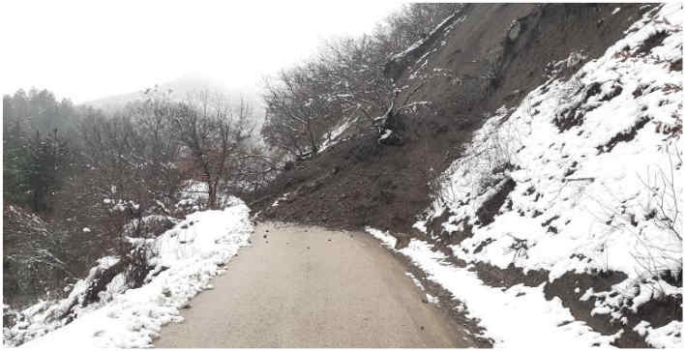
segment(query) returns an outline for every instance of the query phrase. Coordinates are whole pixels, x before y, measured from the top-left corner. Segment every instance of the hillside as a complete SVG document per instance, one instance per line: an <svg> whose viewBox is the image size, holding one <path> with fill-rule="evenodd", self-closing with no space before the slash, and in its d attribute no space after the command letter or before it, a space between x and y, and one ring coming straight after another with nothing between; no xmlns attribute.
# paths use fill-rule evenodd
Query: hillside
<svg viewBox="0 0 685 351"><path fill-rule="evenodd" d="M403 56L397 57L387 65L386 71L394 77L395 85L400 91L394 100L394 115L398 125L394 132L402 138L402 145L380 145L375 133L368 133L350 140L343 139L320 157L296 164L294 169L283 174L279 182L272 187L273 196L289 193L288 202L292 205L268 209L277 218L359 228L367 224L409 233L418 213L429 205L431 190L428 183L439 175L462 151L474 131L482 125L488 113L492 114L502 105L513 107L529 92L547 80L548 64L564 60L573 52L582 52L585 61L598 57L622 36L624 32L640 15L639 5L625 6L613 16L613 6L577 5L507 5L467 5L428 40ZM572 74L580 65L568 68L564 74ZM305 187L294 193L304 183Z"/></svg>
<svg viewBox="0 0 685 351"><path fill-rule="evenodd" d="M263 79L261 101L256 103L252 89L234 91L206 79L183 78L147 89L76 105L45 90L33 89L3 96L3 345L47 348L59 344L86 348L213 347L381 347L650 348L682 348L683 222L682 218L683 4L512 4L408 3L379 22L373 31L356 37L330 38L312 55ZM239 31L208 36L219 44L245 35ZM298 11L287 23L326 16ZM282 24L261 21L264 32L275 32ZM273 39L250 43L278 51ZM185 40L166 36L179 48L196 40ZM244 8L246 15L263 15L264 8Z"/></svg>
<svg viewBox="0 0 685 351"><path fill-rule="evenodd" d="M676 147L682 131L682 74L681 5L534 5L513 4L499 5L471 4L463 8L405 51L392 57L385 70L398 89L380 139L376 133L343 137L316 157L296 163L272 185L272 195L252 204L267 218L355 229L368 226L393 235L393 247L411 259L418 241L444 253L443 259L477 273L477 281L496 287L534 286L542 300L560 300L576 319L608 338L600 342L623 346L667 346L679 339L682 316L682 236L678 205L682 189L679 178L683 152ZM517 287L521 295L533 292ZM482 318L476 310L472 317ZM460 294L449 290L459 300Z"/></svg>

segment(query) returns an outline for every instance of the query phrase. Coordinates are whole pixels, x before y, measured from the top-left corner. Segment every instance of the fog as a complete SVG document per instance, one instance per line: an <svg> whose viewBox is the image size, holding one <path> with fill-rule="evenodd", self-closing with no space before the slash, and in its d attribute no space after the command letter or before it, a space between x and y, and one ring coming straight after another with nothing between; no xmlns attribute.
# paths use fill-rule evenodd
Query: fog
<svg viewBox="0 0 685 351"><path fill-rule="evenodd" d="M239 1L184 0L164 1L23 1L0 2L0 12L4 15L0 25L5 49L0 57L1 76L0 93L6 94L33 87L49 89L59 97L69 98L78 103L135 91L154 85L189 77L211 81L213 86L220 85L252 95L257 92L264 76L272 74L312 54L324 40L342 36L352 36L371 31L377 23L401 5L398 1L363 2L359 1Z"/></svg>

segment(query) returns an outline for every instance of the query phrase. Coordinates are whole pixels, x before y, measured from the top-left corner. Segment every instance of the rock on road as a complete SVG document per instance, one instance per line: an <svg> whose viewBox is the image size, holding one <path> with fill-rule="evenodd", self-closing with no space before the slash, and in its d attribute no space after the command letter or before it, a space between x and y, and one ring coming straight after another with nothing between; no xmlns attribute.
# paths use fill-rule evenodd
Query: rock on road
<svg viewBox="0 0 685 351"><path fill-rule="evenodd" d="M252 236L252 245L244 248L226 265L227 271L213 280L214 289L203 292L190 301L191 308L183 310L184 323L166 325L154 346L167 348L178 347L265 347L470 347L461 341L466 332L447 317L437 306L421 302L426 297L405 273L407 268L373 238L363 233L332 231L320 228L277 223L260 223Z"/></svg>

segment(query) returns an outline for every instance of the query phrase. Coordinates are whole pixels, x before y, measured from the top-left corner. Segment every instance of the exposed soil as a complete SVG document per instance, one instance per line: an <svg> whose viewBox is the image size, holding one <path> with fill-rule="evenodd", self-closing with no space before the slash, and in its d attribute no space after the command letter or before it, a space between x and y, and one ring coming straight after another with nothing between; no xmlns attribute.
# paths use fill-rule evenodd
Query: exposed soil
<svg viewBox="0 0 685 351"><path fill-rule="evenodd" d="M409 86L396 97L395 106L402 106L413 102L430 101L430 105L411 115L406 111L396 114L404 126L401 145L381 145L372 132L338 144L311 159L297 162L294 167L284 172L263 192L253 197L259 200L250 204L262 217L349 229L359 229L369 225L379 228L419 235L411 226L423 209L427 208L431 200L429 182L436 178L460 153L486 115L502 105L513 106L530 90L544 83L547 63L566 59L571 52L582 52L591 59L603 53L639 16L639 5L622 5L619 13L610 15L616 5L578 4L468 4L455 18L466 18L451 30L442 47L441 40L434 40L413 54L417 57L432 51L415 79L409 79L416 67L407 61L402 70L393 67L397 87ZM274 200L287 192L291 194L286 201L280 201L282 206L270 207ZM447 71L453 78L431 73L437 70Z"/></svg>
<svg viewBox="0 0 685 351"><path fill-rule="evenodd" d="M515 189L516 184L514 180L510 178L506 178L496 194L484 202L481 207L477 210L476 215L478 219L477 224L485 226L493 222L495 217L506 200L508 195Z"/></svg>

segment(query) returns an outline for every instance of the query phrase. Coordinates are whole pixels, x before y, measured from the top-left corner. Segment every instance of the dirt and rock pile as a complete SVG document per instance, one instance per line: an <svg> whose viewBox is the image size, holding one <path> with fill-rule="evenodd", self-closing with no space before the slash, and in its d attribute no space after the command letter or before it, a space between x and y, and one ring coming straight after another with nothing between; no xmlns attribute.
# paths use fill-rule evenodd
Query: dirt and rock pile
<svg viewBox="0 0 685 351"><path fill-rule="evenodd" d="M411 229L417 215L430 204L431 183L463 150L463 146L470 141L473 131L481 126L487 113L492 113L502 105L514 106L532 89L545 82L551 73L569 75L585 61L598 57L609 46L622 37L623 33L648 7L636 4L622 6L621 11L612 15L614 7L603 4L469 4L407 52L396 55L386 65L386 74L392 76L399 91L394 101L392 115L396 120L394 132L401 137L402 142L389 145L379 143L375 134L358 135L339 143L312 159L298 162L279 177L251 207L268 218L357 229L366 225L421 235ZM582 53L576 62L559 66L553 64L567 59L572 52ZM282 196L279 204L288 206L272 206L275 200Z"/></svg>

